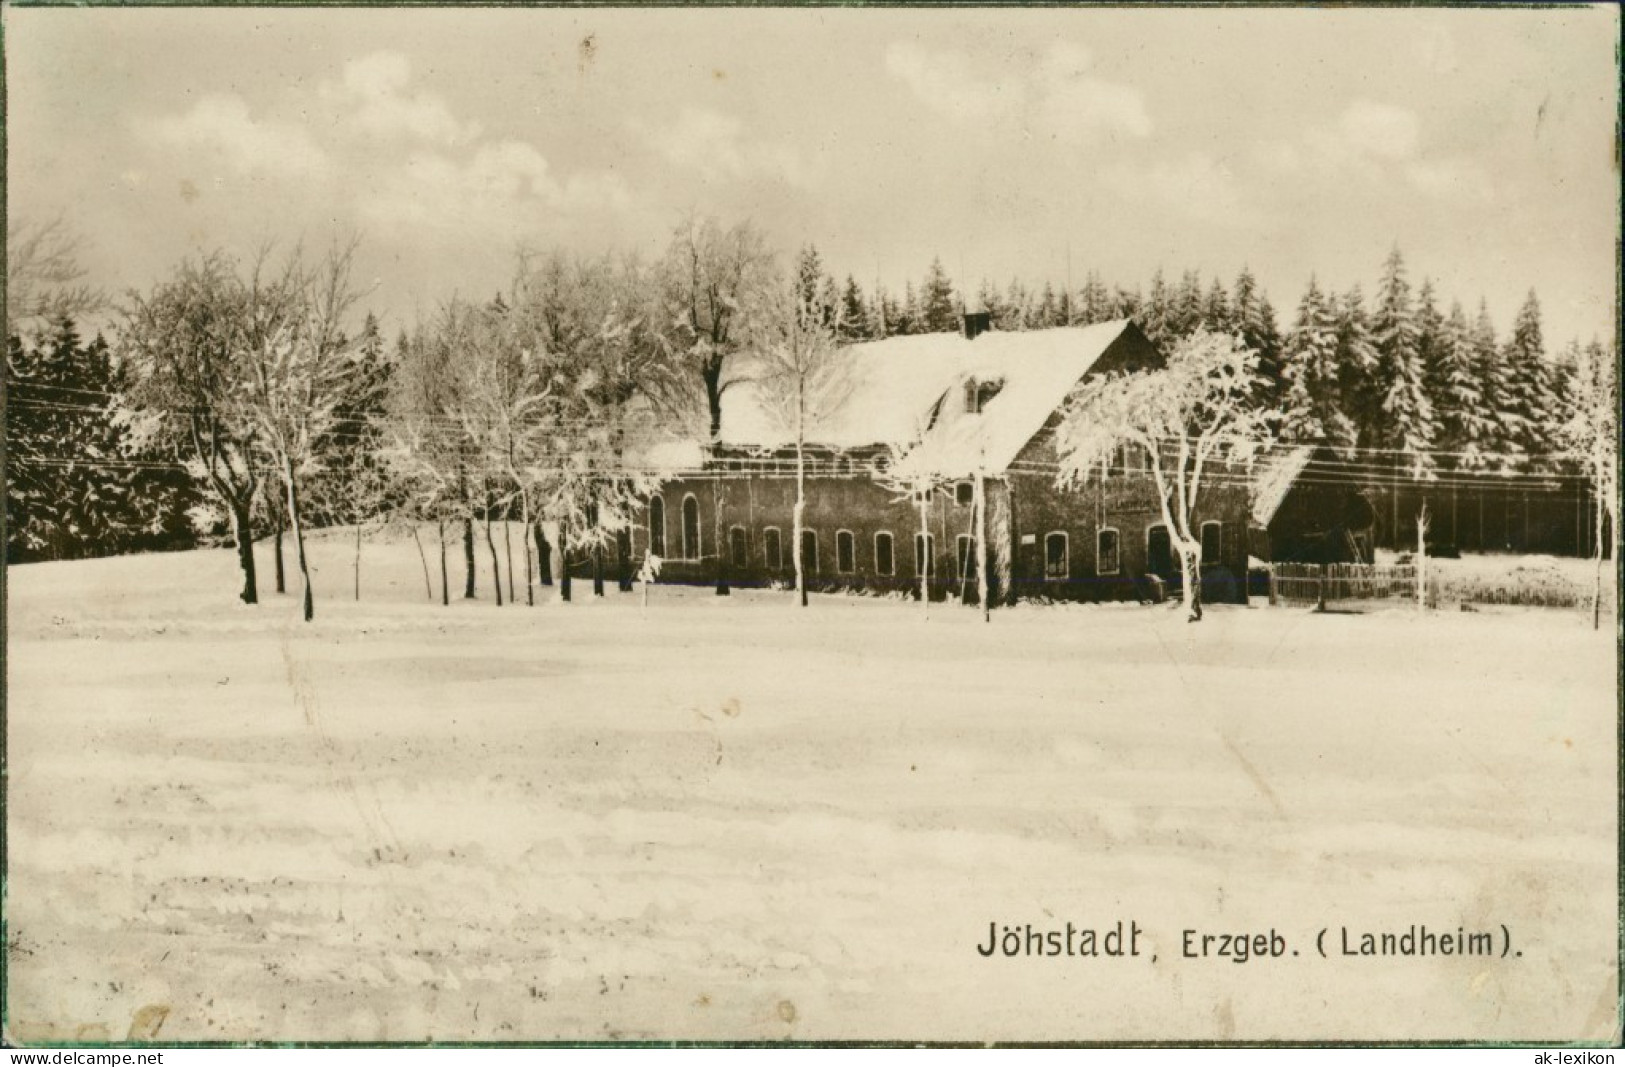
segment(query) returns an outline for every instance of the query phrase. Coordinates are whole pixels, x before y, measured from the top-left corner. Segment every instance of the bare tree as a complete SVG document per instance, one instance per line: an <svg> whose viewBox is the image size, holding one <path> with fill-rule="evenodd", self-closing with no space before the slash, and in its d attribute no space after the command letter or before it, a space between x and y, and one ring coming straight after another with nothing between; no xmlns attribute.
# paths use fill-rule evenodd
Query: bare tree
<svg viewBox="0 0 1625 1067"><path fill-rule="evenodd" d="M1069 399L1057 435L1059 466L1058 484L1067 487L1101 476L1112 452L1123 442L1135 443L1148 454L1161 514L1180 557L1184 574L1183 601L1192 622L1202 619L1200 592L1202 545L1193 520L1209 475L1216 466L1245 467L1270 439L1269 413L1258 410L1251 401L1257 386L1258 355L1234 337L1200 331L1176 343L1164 368L1088 378Z"/></svg>
<svg viewBox="0 0 1625 1067"><path fill-rule="evenodd" d="M106 302L103 292L84 283L86 272L82 265L83 240L60 215L40 223L8 218L6 260L6 334L19 334L29 323L50 322L64 318L79 319L102 309Z"/></svg>
<svg viewBox="0 0 1625 1067"><path fill-rule="evenodd" d="M809 601L802 547L805 518L808 435L822 422L825 426L851 392L851 381L839 356L839 317L827 318L822 305L793 282L775 284L767 293L751 334L754 351L755 384L766 406L794 442L796 461L796 498L793 507L792 547L798 600L804 608Z"/></svg>
<svg viewBox="0 0 1625 1067"><path fill-rule="evenodd" d="M216 252L200 260L181 263L172 278L157 285L148 295L132 294L122 312L121 354L130 373L131 426L139 442L165 442L187 460L188 468L229 518L243 579L242 601L257 603L257 585L252 540L251 509L260 484L262 458L257 423L246 400L247 372L238 343L238 326L247 301L230 259Z"/></svg>
<svg viewBox="0 0 1625 1067"><path fill-rule="evenodd" d="M918 510L920 521L917 559L920 597L925 618L930 619L930 581L934 560L929 520L932 499L952 480L930 461L929 451L921 447L926 427L922 424L916 426L913 439L907 443L890 443L883 471L876 477L879 484L915 505Z"/></svg>
<svg viewBox="0 0 1625 1067"><path fill-rule="evenodd" d="M1618 353L1594 341L1589 346L1573 350L1574 368L1569 380L1566 401L1567 417L1561 428L1561 438L1568 456L1583 469L1596 502L1594 525L1595 567L1592 615L1594 628L1600 628L1603 570L1607 533L1611 523L1616 553L1619 542L1618 510L1620 495L1618 458L1620 443L1620 402Z"/></svg>
<svg viewBox="0 0 1625 1067"><path fill-rule="evenodd" d="M662 325L668 354L677 367L696 375L703 390L711 440L718 439L721 431L722 396L737 380L730 375L730 364L747 332L756 298L773 285L773 257L761 232L748 220L725 229L715 218L698 219L690 216L678 226L660 269L660 286L666 319Z"/></svg>
<svg viewBox="0 0 1625 1067"><path fill-rule="evenodd" d="M317 443L332 431L359 368L354 344L345 338L343 324L357 298L349 277L355 244L331 249L319 267L307 267L297 249L274 269L265 253L257 259L246 284L246 303L235 333L247 372L246 407L284 488L302 582L303 619L312 621L314 600L304 537L305 515L301 505L302 481L320 470Z"/></svg>

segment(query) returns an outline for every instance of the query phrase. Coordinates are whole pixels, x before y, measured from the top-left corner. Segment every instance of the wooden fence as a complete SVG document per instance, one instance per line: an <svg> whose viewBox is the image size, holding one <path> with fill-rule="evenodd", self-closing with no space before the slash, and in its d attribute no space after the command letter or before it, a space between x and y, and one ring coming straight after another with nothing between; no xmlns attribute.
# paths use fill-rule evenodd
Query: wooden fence
<svg viewBox="0 0 1625 1067"><path fill-rule="evenodd" d="M1330 604L1351 607L1361 602L1414 600L1417 588L1417 573L1415 564L1387 565L1361 564L1302 564L1281 563L1270 566L1269 603L1312 604L1324 612Z"/></svg>

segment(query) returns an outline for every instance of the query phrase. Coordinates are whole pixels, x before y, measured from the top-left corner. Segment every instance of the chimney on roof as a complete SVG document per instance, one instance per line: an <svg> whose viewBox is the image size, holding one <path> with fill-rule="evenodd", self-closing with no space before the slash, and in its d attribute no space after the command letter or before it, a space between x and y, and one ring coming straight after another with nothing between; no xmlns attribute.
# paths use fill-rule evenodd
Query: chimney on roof
<svg viewBox="0 0 1625 1067"><path fill-rule="evenodd" d="M968 340L974 340L977 336L991 328L991 313L985 310L971 310L967 309L963 315L963 336Z"/></svg>

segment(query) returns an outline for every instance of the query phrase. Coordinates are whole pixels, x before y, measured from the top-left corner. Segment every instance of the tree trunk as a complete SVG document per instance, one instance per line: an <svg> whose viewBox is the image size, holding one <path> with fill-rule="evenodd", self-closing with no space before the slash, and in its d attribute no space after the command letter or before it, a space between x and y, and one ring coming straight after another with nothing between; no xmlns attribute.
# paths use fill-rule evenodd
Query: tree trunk
<svg viewBox="0 0 1625 1067"><path fill-rule="evenodd" d="M274 544L275 584L275 589L278 594L286 593L285 570L283 547L283 538L285 522L281 509L278 507Z"/></svg>
<svg viewBox="0 0 1625 1067"><path fill-rule="evenodd" d="M929 589L930 577L934 562L931 546L929 522L929 490L920 502L921 538L919 555L916 562L920 569L919 579L920 583L920 592L924 614L928 621L929 617L930 593Z"/></svg>
<svg viewBox="0 0 1625 1067"><path fill-rule="evenodd" d="M603 554L603 549L601 543L593 545L593 596L602 597L605 592Z"/></svg>
<svg viewBox="0 0 1625 1067"><path fill-rule="evenodd" d="M569 565L567 534L567 524L561 520L558 525L557 533L560 562L560 600L567 603L571 601L571 577Z"/></svg>
<svg viewBox="0 0 1625 1067"><path fill-rule="evenodd" d="M440 520L437 525L438 532L441 578L442 602L443 606L449 606L449 594L447 552L444 521Z"/></svg>
<svg viewBox="0 0 1625 1067"><path fill-rule="evenodd" d="M1595 565L1593 607L1593 630L1600 630L1600 608L1603 585L1603 575L1605 520L1605 510L1599 493L1596 505L1595 543Z"/></svg>
<svg viewBox="0 0 1625 1067"><path fill-rule="evenodd" d="M512 560L511 528L508 519L504 516L504 536L506 561L508 574L508 596L510 603L516 603L514 588L514 570Z"/></svg>
<svg viewBox="0 0 1625 1067"><path fill-rule="evenodd" d="M731 595L729 576L731 546L726 543L726 532L723 519L722 500L720 490L720 479L713 479L714 544L717 552L717 582L715 592L718 597Z"/></svg>
<svg viewBox="0 0 1625 1067"><path fill-rule="evenodd" d="M985 488L985 478L979 470L974 481L975 502L974 506L977 518L976 547L978 578L978 596L985 622L990 621L990 596L988 567L989 557L987 534L987 502Z"/></svg>
<svg viewBox="0 0 1625 1067"><path fill-rule="evenodd" d="M244 577L244 584L239 598L246 604L257 604L257 589L256 572L251 533L250 507L248 503L234 500L227 503L240 567Z"/></svg>
<svg viewBox="0 0 1625 1067"><path fill-rule="evenodd" d="M476 597L476 577L473 520L472 515L463 517L463 540L465 563L465 586L464 599L472 599Z"/></svg>
<svg viewBox="0 0 1625 1067"><path fill-rule="evenodd" d="M525 560L525 572L527 595L527 606L534 606L534 594L535 586L530 539L526 536L532 528L528 503L528 497L522 497L521 501L522 515L522 531L521 542Z"/></svg>
<svg viewBox="0 0 1625 1067"><path fill-rule="evenodd" d="M432 601L433 597L432 583L426 557L416 524L412 523L411 530L413 538L420 556L420 560L426 587L426 599Z"/></svg>
<svg viewBox="0 0 1625 1067"><path fill-rule="evenodd" d="M297 556L302 582L303 619L307 622L313 621L313 597L300 513L297 486L290 459L284 457L284 476L288 497L288 510L295 542Z"/></svg>
<svg viewBox="0 0 1625 1067"><path fill-rule="evenodd" d="M356 532L354 566L354 599L359 603L360 595L360 573L362 538L362 525L359 520L356 524Z"/></svg>
<svg viewBox="0 0 1625 1067"><path fill-rule="evenodd" d="M797 453L797 471L796 498L793 507L793 546L797 594L800 606L804 608L808 606L808 597L805 575L805 562L803 556L805 496L805 461L804 450L798 440Z"/></svg>
<svg viewBox="0 0 1625 1067"><path fill-rule="evenodd" d="M1181 539L1178 543L1178 549L1184 569L1184 579L1182 583L1183 603L1188 612L1188 621L1197 622L1203 619L1201 588L1201 551L1199 542L1194 543Z"/></svg>
<svg viewBox="0 0 1625 1067"><path fill-rule="evenodd" d="M501 575L499 560L492 532L489 510L487 510L485 521L485 538L487 542L493 571L493 586L496 606L501 607L504 603L503 599Z"/></svg>
<svg viewBox="0 0 1625 1067"><path fill-rule="evenodd" d="M633 588L633 573L631 567L631 535L629 531L618 531L616 541L617 553L618 590L622 592L631 592Z"/></svg>
<svg viewBox="0 0 1625 1067"><path fill-rule="evenodd" d="M721 408L720 404L721 388L722 362L720 358L713 358L705 361L700 368L706 391L710 421L710 437L713 442L719 439L721 423Z"/></svg>
<svg viewBox="0 0 1625 1067"><path fill-rule="evenodd" d="M551 548L545 536L540 520L536 520L532 526L536 548L538 577L540 584L544 586L551 586L553 582L552 575Z"/></svg>

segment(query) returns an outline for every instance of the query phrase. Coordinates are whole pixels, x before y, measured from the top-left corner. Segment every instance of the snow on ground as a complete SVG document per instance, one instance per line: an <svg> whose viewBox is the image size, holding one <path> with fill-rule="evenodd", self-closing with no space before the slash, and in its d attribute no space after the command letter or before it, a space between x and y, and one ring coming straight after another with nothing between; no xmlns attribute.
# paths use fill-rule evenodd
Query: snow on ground
<svg viewBox="0 0 1625 1067"><path fill-rule="evenodd" d="M1617 768L1615 640L1577 612L1311 614L1300 609L1215 607L1199 626L1172 610L1118 606L1014 608L983 624L971 609L824 595L800 612L785 593L655 589L563 604L428 603L411 540L367 547L360 604L350 597L349 546L342 533L316 540L317 621L301 624L294 595L241 606L229 550L13 568L9 576L7 1022L15 1040L124 1039L141 1009L161 1040L870 1039L1603 1039L1617 1032ZM1514 956L1324 960L1314 949L1319 930L1399 931L1511 930ZM990 923L1109 928L1120 920L1142 927L1139 959L981 957ZM1287 955L1244 962L1181 957L1184 931L1282 934Z"/></svg>

